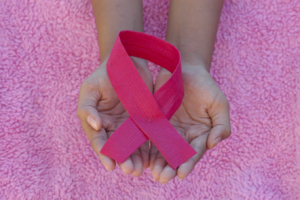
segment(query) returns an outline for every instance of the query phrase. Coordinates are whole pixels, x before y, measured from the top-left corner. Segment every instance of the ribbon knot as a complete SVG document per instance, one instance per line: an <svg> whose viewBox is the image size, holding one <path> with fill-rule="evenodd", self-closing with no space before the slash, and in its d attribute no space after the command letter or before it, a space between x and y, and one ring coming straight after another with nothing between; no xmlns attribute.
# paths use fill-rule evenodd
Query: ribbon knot
<svg viewBox="0 0 300 200"><path fill-rule="evenodd" d="M118 36L115 42L110 56L107 63L107 72L112 85L117 95L130 117L115 131L105 144L100 153L104 154L121 163L145 142L149 139L161 153L172 168L175 169L194 155L197 152L188 144L168 121L180 106L184 95L184 91L181 68L180 54L177 48L165 41L150 35L144 33L132 31L121 31ZM173 74L170 78L159 90L152 94L136 69L129 56L139 57L150 61L166 69Z"/></svg>

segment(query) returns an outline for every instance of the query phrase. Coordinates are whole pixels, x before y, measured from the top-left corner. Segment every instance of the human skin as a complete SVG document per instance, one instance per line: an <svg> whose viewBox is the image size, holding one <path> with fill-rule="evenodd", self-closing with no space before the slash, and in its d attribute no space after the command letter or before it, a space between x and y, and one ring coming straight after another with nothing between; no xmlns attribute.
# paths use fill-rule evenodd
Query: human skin
<svg viewBox="0 0 300 200"><path fill-rule="evenodd" d="M154 180L166 183L178 175L178 179L184 179L193 169L196 164L204 154L207 149L211 149L219 142L227 138L231 133L229 110L229 104L227 99L209 73L220 15L222 10L223 1L219 0L190 0L186 1L178 0L170 0L169 16L167 30L167 41L173 44L180 50L182 63L182 67L185 95L182 104L170 120L171 123L188 143L189 143L198 153L174 170L168 165L166 161L156 148L152 144L150 156L150 167ZM156 80L154 91L156 91L168 80L171 75L168 71L162 68Z"/></svg>
<svg viewBox="0 0 300 200"><path fill-rule="evenodd" d="M121 30L131 30L143 32L143 12L141 0L92 0L98 36L101 64L83 83L80 89L77 112L78 117L81 121L81 125L89 140L93 149L106 169L112 171L115 167L116 162L112 159L100 153L100 151L107 140L111 135L129 116L116 94L109 80L106 69L106 64L117 36ZM140 176L145 168L149 167L149 142L146 142L121 164L119 164L125 174L131 174L134 176ZM131 59L151 92L153 92L153 81L151 73L148 68L147 61L136 57L131 57Z"/></svg>
<svg viewBox="0 0 300 200"><path fill-rule="evenodd" d="M170 6L167 36L167 40L176 46L181 51L183 77L185 89L185 96L181 106L170 120L172 124L198 153L176 170L172 170L156 148L152 146L150 154L148 143L144 144L137 150L123 163L119 164L125 174L131 174L139 177L149 165L149 154L150 156L150 167L154 179L166 183L177 175L182 179L188 175L205 152L207 148L212 148L219 141L226 138L230 135L229 106L226 98L210 75L209 72L216 32L223 2L216 0L192 0L188 1L172 0ZM81 121L81 125L98 157L107 170L114 170L116 162L99 152L110 136L129 116L119 100L109 80L106 70L106 64L118 33L122 30L131 30L143 32L142 0L92 0L98 35L101 63L99 67L81 85L78 104L77 115ZM153 92L152 76L147 65L147 61L136 57L130 57L151 92ZM157 78L155 86L155 91L169 79L170 73L166 70L162 69Z"/></svg>

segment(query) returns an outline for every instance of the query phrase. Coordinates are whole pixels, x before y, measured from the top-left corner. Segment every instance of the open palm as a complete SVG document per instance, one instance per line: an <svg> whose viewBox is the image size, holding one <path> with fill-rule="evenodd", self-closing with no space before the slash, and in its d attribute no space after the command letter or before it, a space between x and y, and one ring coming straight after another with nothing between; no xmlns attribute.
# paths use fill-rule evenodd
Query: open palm
<svg viewBox="0 0 300 200"><path fill-rule="evenodd" d="M218 142L228 137L231 132L229 116L229 105L227 99L208 72L203 67L195 66L183 66L183 77L185 93L182 104L170 120L170 122L181 135L197 152L194 156L174 170L169 166L163 157L153 145L151 149L150 166L153 177L156 181L160 180L162 184L165 183L172 179L177 175L179 179L184 179L193 169L195 165L201 158L209 146L210 149ZM159 89L170 77L171 73L164 69L162 69L157 78L155 85L155 91Z"/></svg>
<svg viewBox="0 0 300 200"><path fill-rule="evenodd" d="M119 99L112 86L108 77L106 67L107 59L83 82L80 89L77 113L78 116L81 121L81 125L89 140L92 147L107 170L113 170L115 167L115 161L112 159L100 153L103 146L107 140L114 132L129 116ZM134 176L140 176L145 168L147 168L149 164L149 146L147 141L120 165L125 174L131 174ZM131 59L151 92L153 91L153 87L152 76L147 66L147 61L132 56Z"/></svg>

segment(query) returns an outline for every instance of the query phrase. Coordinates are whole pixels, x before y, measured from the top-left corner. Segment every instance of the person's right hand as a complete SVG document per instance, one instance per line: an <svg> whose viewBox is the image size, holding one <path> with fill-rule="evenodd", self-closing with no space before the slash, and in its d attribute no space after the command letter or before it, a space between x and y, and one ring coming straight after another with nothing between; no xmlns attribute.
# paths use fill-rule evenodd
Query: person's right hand
<svg viewBox="0 0 300 200"><path fill-rule="evenodd" d="M115 167L115 161L112 159L100 153L103 146L107 140L113 133L129 116L116 94L114 89L111 84L106 69L107 59L83 82L80 89L77 113L78 118L81 120L81 125L89 140L93 149L106 169L112 171ZM149 146L147 141L121 164L119 164L125 174L131 174L134 176L139 176L143 173L143 169L146 169L149 165ZM136 57L130 57L151 92L153 92L153 85L152 76L147 65L147 61Z"/></svg>

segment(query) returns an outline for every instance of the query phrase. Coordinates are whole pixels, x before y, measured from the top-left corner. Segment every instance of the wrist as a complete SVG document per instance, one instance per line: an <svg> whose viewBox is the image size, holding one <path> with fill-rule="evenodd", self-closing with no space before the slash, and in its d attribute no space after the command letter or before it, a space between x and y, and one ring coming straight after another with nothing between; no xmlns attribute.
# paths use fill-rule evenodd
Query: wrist
<svg viewBox="0 0 300 200"><path fill-rule="evenodd" d="M211 60L213 58L206 56L204 56L200 53L195 50L196 47L192 44L188 45L187 42L183 42L180 38L176 38L176 39L171 37L167 37L167 41L174 45L180 52L181 61L182 67L182 69L187 68L195 68L193 67L204 69L208 72L210 72Z"/></svg>
<svg viewBox="0 0 300 200"><path fill-rule="evenodd" d="M210 73L210 64L209 64L205 62L201 59L197 58L198 59L185 59L184 56L181 56L181 63L183 72L185 70L191 71L190 70L204 71Z"/></svg>
<svg viewBox="0 0 300 200"><path fill-rule="evenodd" d="M132 62L138 71L142 70L143 71L149 71L150 74L150 72L148 67L148 63L147 60L143 59L138 57L130 56L130 58L132 61ZM106 58L100 61L100 66L98 67L105 66L106 68L106 65L109 59L110 55L110 54L106 56L108 57L104 57Z"/></svg>
<svg viewBox="0 0 300 200"><path fill-rule="evenodd" d="M206 64L203 60L196 59L198 60L187 60L189 61L182 59L181 63L182 71L193 71L193 70L205 72L210 73L210 65Z"/></svg>
<svg viewBox="0 0 300 200"><path fill-rule="evenodd" d="M194 65L186 64L182 64L182 73L183 75L198 76L199 74L204 75L210 75L210 73L205 66L201 65Z"/></svg>

